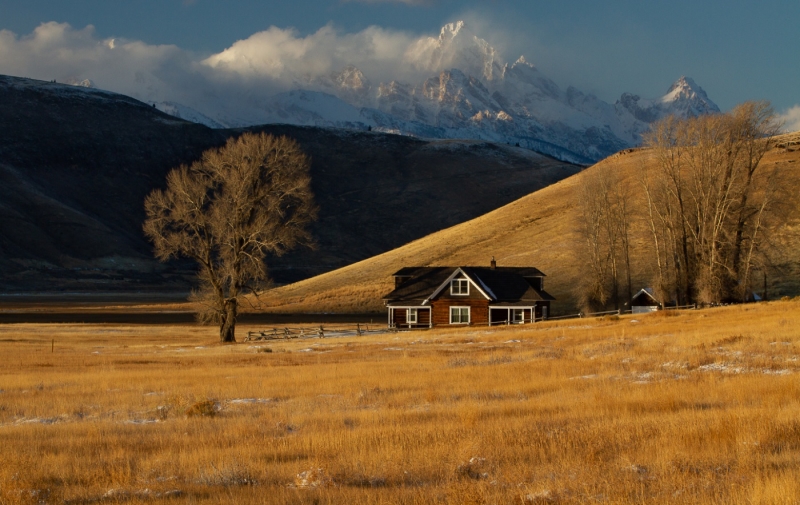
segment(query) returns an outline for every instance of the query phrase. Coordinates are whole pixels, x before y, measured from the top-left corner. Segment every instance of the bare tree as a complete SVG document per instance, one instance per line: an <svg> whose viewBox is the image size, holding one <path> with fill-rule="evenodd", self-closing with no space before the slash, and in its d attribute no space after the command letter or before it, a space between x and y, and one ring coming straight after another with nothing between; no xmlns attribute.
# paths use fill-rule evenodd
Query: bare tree
<svg viewBox="0 0 800 505"><path fill-rule="evenodd" d="M591 312L604 307L610 296L608 289L608 251L602 190L599 180L594 171L584 174L578 195L581 212L581 220L578 228L586 247L581 252L582 259L588 268L576 288L576 294L582 309Z"/></svg>
<svg viewBox="0 0 800 505"><path fill-rule="evenodd" d="M601 308L610 300L616 309L620 309L620 282L624 270L627 298L631 296L630 221L629 208L629 193L617 174L617 167L611 164L605 164L594 168L582 178L580 193L580 202L582 222L579 227L585 241L585 260L589 267L590 275L584 277L582 284L578 288L581 305L588 309Z"/></svg>
<svg viewBox="0 0 800 505"><path fill-rule="evenodd" d="M759 169L761 160L772 144L772 138L780 130L774 112L767 102L748 102L723 115L705 116L683 120L671 117L655 125L645 139L646 144L653 148L657 161L657 169L642 178L649 206L650 226L660 266L674 269L679 302L699 301L713 303L728 299L744 299L749 289L750 278L764 226L764 220L772 205L774 189L769 182L769 176ZM660 278L666 287L666 276L660 271Z"/></svg>
<svg viewBox="0 0 800 505"><path fill-rule="evenodd" d="M190 166L181 166L168 173L166 190L155 190L144 200L147 218L144 224L144 233L154 243L156 256L163 261L178 257L191 258L199 264L200 297L204 303L201 319L219 324L221 342L235 342L235 328L240 297L249 292L255 292L268 279L265 259L268 254L280 255L298 245L313 245L306 226L316 218L317 212L310 186L309 159L294 141L285 137L246 133L235 139L230 139L224 147L205 151L201 158Z"/></svg>

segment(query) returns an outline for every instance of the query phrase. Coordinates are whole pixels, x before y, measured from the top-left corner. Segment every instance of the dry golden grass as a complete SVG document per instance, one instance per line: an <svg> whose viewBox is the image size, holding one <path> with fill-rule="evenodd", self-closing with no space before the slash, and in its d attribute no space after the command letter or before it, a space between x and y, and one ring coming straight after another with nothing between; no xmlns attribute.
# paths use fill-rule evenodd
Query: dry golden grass
<svg viewBox="0 0 800 505"><path fill-rule="evenodd" d="M268 292L263 298L268 310L276 312L331 312L360 313L383 310L381 297L392 289L392 273L405 266L487 265L493 255L502 266L536 266L546 273L545 288L559 300L553 306L554 312L571 313L577 311L573 288L584 273L583 268L574 253L583 246L576 230L580 211L576 201L582 174L578 174L483 216L428 236L386 253L338 270ZM800 236L800 146L773 149L762 162L767 170L777 170L786 175L787 193L793 200L794 207L781 227L770 231L771 238L786 255L781 259L790 265L783 275L770 279L770 295L799 294ZM587 170L611 166L634 192L633 207L636 216L643 216L645 207L637 176L643 165L654 162L648 149L638 149L631 152L614 155ZM650 239L643 221L634 225L633 253L640 259L647 258ZM634 261L634 291L652 284L653 267ZM800 132L782 136L779 142L800 141Z"/></svg>
<svg viewBox="0 0 800 505"><path fill-rule="evenodd" d="M800 503L800 301L791 301L683 312L671 317L660 315L551 322L522 327L444 329L356 338L268 342L217 346L215 328L94 325L0 325L0 503L371 503L634 503L763 504ZM215 415L191 415L193 409Z"/></svg>

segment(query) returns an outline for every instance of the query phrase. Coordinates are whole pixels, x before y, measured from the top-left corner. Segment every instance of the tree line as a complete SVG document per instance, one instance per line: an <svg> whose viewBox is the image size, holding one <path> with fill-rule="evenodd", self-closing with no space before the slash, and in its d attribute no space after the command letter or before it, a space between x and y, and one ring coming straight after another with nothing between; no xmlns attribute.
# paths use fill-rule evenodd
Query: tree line
<svg viewBox="0 0 800 505"><path fill-rule="evenodd" d="M754 101L741 104L728 113L687 118L668 117L656 123L644 136L644 146L651 151L650 161L637 168L636 182L624 185L612 162L595 167L582 177L580 192L582 251L586 274L578 289L579 302L586 308L619 307L632 296L632 255L636 255L637 265L645 269L658 300L680 304L746 301L752 292L753 277L756 270L765 271L768 261L768 222L780 214L780 187L773 171L765 170L761 162L782 127L768 102ZM631 229L645 230L646 242L633 247Z"/></svg>

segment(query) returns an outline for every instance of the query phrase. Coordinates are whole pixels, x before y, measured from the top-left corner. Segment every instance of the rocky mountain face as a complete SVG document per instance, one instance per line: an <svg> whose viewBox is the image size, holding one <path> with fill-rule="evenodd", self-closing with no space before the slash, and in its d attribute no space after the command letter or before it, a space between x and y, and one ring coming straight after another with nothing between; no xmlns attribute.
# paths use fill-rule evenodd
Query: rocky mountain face
<svg viewBox="0 0 800 505"><path fill-rule="evenodd" d="M427 140L360 129L341 129L284 125L270 125L240 129L213 129L163 113L157 108L125 96L84 87L0 76L0 291L118 291L189 290L194 266L186 261L163 265L154 260L151 247L141 232L144 198L155 187L163 187L169 169L196 160L204 150L224 145L227 139L248 130L293 137L312 158L312 185L320 211L320 220L312 226L318 249L298 251L267 261L274 279L280 283L299 280L374 256L446 227L469 220L573 174L581 168L520 148L484 141ZM288 94L275 114L297 115L322 94L297 90ZM196 120L193 112L177 107L169 111ZM321 101L317 106L345 103Z"/></svg>
<svg viewBox="0 0 800 505"><path fill-rule="evenodd" d="M179 113L180 117L201 122L211 127L220 125L239 127L263 123L278 123L370 129L428 138L470 138L517 145L572 162L586 164L594 162L622 149L637 145L651 123L670 114L685 116L719 112L718 108L692 79L683 77L674 83L663 97L651 101L626 92L613 105L571 87L563 89L523 57L512 63L505 62L499 53L462 22L443 26L439 36L420 40L408 52L408 58L426 78L418 82L390 81L375 84L357 68L352 65L324 77L294 79L297 89L257 104L249 103L246 113L222 110L219 104L200 104L195 120L185 111ZM174 109L162 107L168 114Z"/></svg>

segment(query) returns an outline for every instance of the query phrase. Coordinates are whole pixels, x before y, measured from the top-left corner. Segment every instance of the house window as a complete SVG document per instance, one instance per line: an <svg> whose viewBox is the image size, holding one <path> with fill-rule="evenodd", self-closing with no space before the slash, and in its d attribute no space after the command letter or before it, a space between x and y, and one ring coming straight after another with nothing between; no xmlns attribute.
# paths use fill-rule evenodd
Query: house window
<svg viewBox="0 0 800 505"><path fill-rule="evenodd" d="M470 324L470 307L450 307L450 324Z"/></svg>
<svg viewBox="0 0 800 505"><path fill-rule="evenodd" d="M469 281L466 279L453 279L451 282L451 287L450 291L451 295L469 295Z"/></svg>
<svg viewBox="0 0 800 505"><path fill-rule="evenodd" d="M416 324L418 321L418 309L410 308L411 309L407 309L407 323L412 324Z"/></svg>
<svg viewBox="0 0 800 505"><path fill-rule="evenodd" d="M512 309L512 322L517 323L524 323L524 309Z"/></svg>

